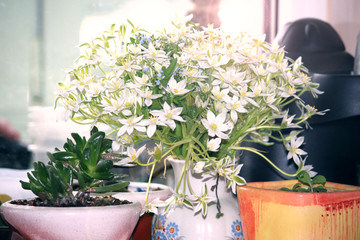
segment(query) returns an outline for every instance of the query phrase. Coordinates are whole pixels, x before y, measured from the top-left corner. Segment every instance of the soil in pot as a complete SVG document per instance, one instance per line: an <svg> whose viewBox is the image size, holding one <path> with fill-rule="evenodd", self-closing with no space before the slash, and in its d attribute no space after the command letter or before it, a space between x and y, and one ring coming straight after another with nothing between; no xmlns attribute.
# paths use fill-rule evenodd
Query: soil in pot
<svg viewBox="0 0 360 240"><path fill-rule="evenodd" d="M79 199L75 199L75 200L67 198L59 199L55 202L54 203L47 200L43 200L39 198L37 198L29 200L24 199L22 200L14 200L9 203L20 205L36 206L47 207L84 207L99 206L120 205L133 203L127 200L120 200L111 196L99 196L97 197L90 197Z"/></svg>

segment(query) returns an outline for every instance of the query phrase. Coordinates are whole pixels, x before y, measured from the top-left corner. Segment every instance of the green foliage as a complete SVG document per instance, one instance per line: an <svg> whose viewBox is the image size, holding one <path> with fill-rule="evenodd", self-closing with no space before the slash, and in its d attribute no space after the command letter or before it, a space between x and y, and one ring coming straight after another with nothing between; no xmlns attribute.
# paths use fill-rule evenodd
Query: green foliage
<svg viewBox="0 0 360 240"><path fill-rule="evenodd" d="M46 166L43 162L33 162L34 170L28 174L29 182L20 181L24 189L30 190L36 195L43 200L48 200L54 203L57 199L66 198L74 199L86 196L91 192L102 193L117 191L122 191L128 186L129 182L120 182L123 176L116 175L112 172L113 162L110 160L103 160L102 155L110 149L112 144L111 140L105 138L105 133L99 131L94 127L88 140L76 133L71 134L73 140L68 139L63 146L64 150L62 151L58 149L53 153L48 153L49 162ZM79 186L78 194L74 195L73 193L75 186Z"/></svg>
<svg viewBox="0 0 360 240"><path fill-rule="evenodd" d="M279 190L287 191L298 192L327 192L327 190L325 187L326 182L326 178L321 175L319 175L315 176L312 180L308 172L304 171L300 171L297 175L298 182L290 189L285 187L283 187Z"/></svg>

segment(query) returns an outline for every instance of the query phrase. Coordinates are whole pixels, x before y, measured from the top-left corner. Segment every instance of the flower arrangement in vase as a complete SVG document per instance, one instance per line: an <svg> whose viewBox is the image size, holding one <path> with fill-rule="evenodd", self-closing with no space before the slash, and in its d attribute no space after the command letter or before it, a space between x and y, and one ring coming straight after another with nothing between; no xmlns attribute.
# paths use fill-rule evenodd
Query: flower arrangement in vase
<svg viewBox="0 0 360 240"><path fill-rule="evenodd" d="M303 93L309 91L315 96L321 93L318 89L318 84L312 83L301 62L301 58L294 61L286 58L284 50L278 46L267 43L263 38L256 39L244 33L230 35L209 25L203 28L191 22L191 17L172 21L172 26L160 32L150 33L132 24L113 25L92 41L81 45L82 54L68 72L64 81L59 82L56 103L64 107L63 117L78 123L95 125L107 132L107 136L113 139L113 150L115 154L121 146L126 146L126 162L151 167L150 180L154 169L157 164L170 159L180 160L184 163L172 197L166 201L165 211L173 210L176 204L183 204L206 217L209 204L219 201L217 197L210 197L208 193L218 191L204 182L201 193L193 191L193 186L187 180L192 173L224 179L226 187L236 193L236 186L245 184L246 180L239 175L242 165L238 164L235 155L238 150L250 151L261 156L283 174L294 177L302 170L312 173L312 167L305 164L305 152L300 149L304 139L300 136L301 130L311 116L323 113L308 105L300 98ZM269 139L274 139L283 143L288 152L288 159L292 159L298 167L298 171L292 174L286 173L278 168L257 149L240 146L245 141L252 141L267 144ZM156 143L155 149L135 149L133 145L149 139ZM290 115L286 107L292 103L299 108L299 115ZM140 162L138 156L146 150L151 156L146 163ZM153 204L147 202L147 210L153 210ZM288 134L283 134L283 129L291 129ZM221 217L221 208L217 210ZM273 133L278 133L275 138Z"/></svg>

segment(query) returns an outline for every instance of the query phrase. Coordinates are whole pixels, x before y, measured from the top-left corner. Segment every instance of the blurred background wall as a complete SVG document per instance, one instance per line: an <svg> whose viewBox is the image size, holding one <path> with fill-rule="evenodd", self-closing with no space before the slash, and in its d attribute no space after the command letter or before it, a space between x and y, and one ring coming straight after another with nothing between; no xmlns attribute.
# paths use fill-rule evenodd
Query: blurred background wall
<svg viewBox="0 0 360 240"><path fill-rule="evenodd" d="M258 37L266 32L268 41L272 41L278 32L284 24L301 18L310 17L318 18L330 23L338 32L343 40L347 51L351 54L355 53L356 37L360 30L360 1L354 0L251 0L129 0L64 0L60 1L42 0L0 0L0 117L6 119L21 135L21 144L29 148L34 154L35 160L44 160L46 151L50 151L64 141L69 132L82 130L86 131L88 127L81 128L75 124L58 122L53 107L56 87L56 83L64 78L66 68L70 67L79 53L78 47L81 42L89 40L104 28L114 23L120 23L129 19L136 24L149 28L158 29L171 20L175 15L184 16L190 13L194 14L194 20L204 25L211 24L222 27L229 32L247 32Z"/></svg>

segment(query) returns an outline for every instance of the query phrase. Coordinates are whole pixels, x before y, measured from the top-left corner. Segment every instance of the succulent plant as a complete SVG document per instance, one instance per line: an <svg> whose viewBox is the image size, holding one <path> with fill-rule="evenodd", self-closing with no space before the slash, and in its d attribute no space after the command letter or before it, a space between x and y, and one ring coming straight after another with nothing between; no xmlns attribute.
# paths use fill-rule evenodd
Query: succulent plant
<svg viewBox="0 0 360 240"><path fill-rule="evenodd" d="M300 171L297 175L298 182L294 184L294 185L291 189L284 187L283 187L279 189L284 191L301 192L327 192L327 190L325 187L326 182L326 178L322 175L316 175L313 179L309 174L309 173L305 171Z"/></svg>
<svg viewBox="0 0 360 240"><path fill-rule="evenodd" d="M115 191L122 191L128 186L129 182L120 181L125 177L112 172L113 164L112 160L105 160L101 157L111 148L112 141L105 138L105 133L100 131L95 126L91 131L90 136L88 140L76 133L71 134L73 140L68 138L63 146L64 150L60 150L56 148L54 153L48 153L49 161L46 165L42 162L33 162L34 170L27 174L30 182L20 181L24 189L30 190L42 200L50 203L53 205L60 205L65 202L85 202L89 197L90 193L107 193Z"/></svg>

